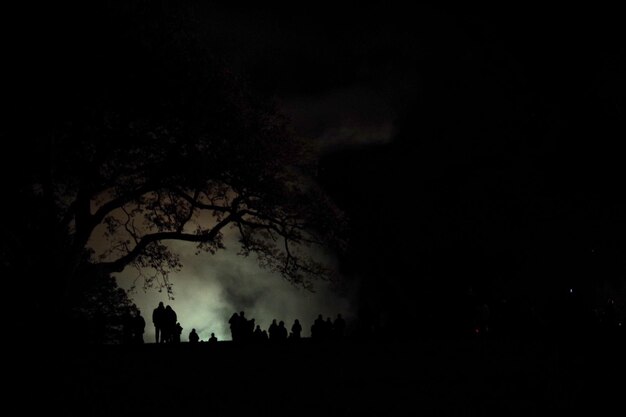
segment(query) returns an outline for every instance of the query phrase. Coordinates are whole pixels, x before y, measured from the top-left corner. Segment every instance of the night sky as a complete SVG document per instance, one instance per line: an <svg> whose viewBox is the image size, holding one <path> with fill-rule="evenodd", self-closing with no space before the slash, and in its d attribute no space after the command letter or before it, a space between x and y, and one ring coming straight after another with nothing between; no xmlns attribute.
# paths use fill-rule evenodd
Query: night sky
<svg viewBox="0 0 626 417"><path fill-rule="evenodd" d="M290 323L297 317L304 323L305 332L318 313L333 317L337 314L366 321L383 334L394 335L402 325L428 323L451 327L469 291L488 304L508 300L549 318L565 295L575 291L589 309L601 308L609 297L614 299L624 315L626 204L622 186L626 175L621 146L626 134L624 26L615 10L568 5L560 9L502 6L496 8L365 5L339 5L329 2L270 7L266 5L224 7L198 2L190 16L207 31L210 47L240 74L257 94L275 100L296 135L306 139L319 156L317 180L348 216L350 240L344 253L325 254L341 275L343 293L333 292L326 283L319 283L317 293L307 293L257 267L254 258L236 257L236 243L214 256L193 256L193 249L176 243L183 256L183 270L172 275L175 300L139 284L131 296L148 320L146 341L153 340L149 316L159 300L177 309L185 337L194 326L205 339L213 331L221 338L229 338L226 321L232 312L242 310L264 327L274 318ZM80 32L96 16L79 14L72 27L60 27L64 39L80 39ZM48 53L36 62L63 71L63 57ZM29 44L45 50L44 29L26 33ZM35 108L37 82L25 83L23 100ZM129 268L117 277L122 288L131 287L136 272ZM160 13L171 14L175 7L164 1ZM30 54L16 48L28 62ZM41 28L55 28L49 22Z"/></svg>
<svg viewBox="0 0 626 417"><path fill-rule="evenodd" d="M379 2L260 2L250 5L192 0L10 3L0 15L2 75L0 138L3 144L0 261L9 348L20 350L6 380L15 398L37 398L18 404L68 415L385 415L505 415L575 414L606 415L623 405L624 348L626 340L626 145L626 25L618 6L501 4L493 7ZM272 321L301 322L303 340L232 340L228 319L239 310L266 330ZM181 343L156 343L151 313L160 301L173 307L182 328ZM292 255L303 248L283 241L284 234L313 245L304 252L332 269L308 291ZM347 322L346 334L309 337L317 314L331 319L342 313ZM145 319L145 332L129 332L134 303ZM187 343L192 327L205 342L213 332L221 343ZM143 280L165 265L173 266L167 279ZM159 246L154 238L185 237ZM149 256L132 258L133 248L143 248ZM304 264L306 272L320 273L315 264Z"/></svg>
<svg viewBox="0 0 626 417"><path fill-rule="evenodd" d="M466 8L462 9L422 7L410 10L373 6L270 10L263 7L220 10L209 20L221 48L248 73L259 90L277 97L297 132L320 148L319 180L351 218L351 243L339 266L356 294L355 313L372 319L375 326L390 327L390 323L421 323L444 311L452 317L469 290L489 304L509 299L548 318L570 290L581 295L588 309L601 308L608 298L618 299L624 308L624 198L620 191L625 172L619 149L624 137L624 64L623 29L611 11L571 7L567 9Z"/></svg>
<svg viewBox="0 0 626 417"><path fill-rule="evenodd" d="M309 138L320 150L319 180L351 217L351 244L341 263L343 275L358 289L356 309L380 326L396 331L390 323L423 323L438 314L454 316L469 291L491 305L503 299L547 318L555 315L566 294L578 294L587 309L601 309L610 297L624 309L624 198L620 191L625 172L620 151L624 136L624 64L623 27L610 10L570 7L565 9L496 7L459 9L424 7L413 9L374 6L270 10L264 8L227 10L218 15L214 29L228 54L249 72L258 89L277 96L298 133ZM443 325L455 321L441 318Z"/></svg>

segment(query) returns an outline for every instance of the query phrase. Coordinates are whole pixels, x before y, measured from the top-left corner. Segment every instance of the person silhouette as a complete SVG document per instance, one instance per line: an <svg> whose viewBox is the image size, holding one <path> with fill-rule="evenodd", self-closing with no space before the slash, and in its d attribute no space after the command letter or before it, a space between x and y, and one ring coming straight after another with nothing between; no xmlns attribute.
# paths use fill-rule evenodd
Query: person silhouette
<svg viewBox="0 0 626 417"><path fill-rule="evenodd" d="M144 343L143 335L145 331L145 320L142 316L140 311L137 309L136 315L133 320L133 339L134 343L140 344Z"/></svg>
<svg viewBox="0 0 626 417"><path fill-rule="evenodd" d="M281 320L278 325L276 332L277 340L281 342L287 340L288 334L287 328L285 326L285 322Z"/></svg>
<svg viewBox="0 0 626 417"><path fill-rule="evenodd" d="M319 314L318 316L311 327L311 337L318 340L324 338L324 328L325 326L322 314Z"/></svg>
<svg viewBox="0 0 626 417"><path fill-rule="evenodd" d="M298 319L295 319L295 320L291 328L291 338L296 339L300 339L301 335L302 327Z"/></svg>
<svg viewBox="0 0 626 417"><path fill-rule="evenodd" d="M175 326L175 330L174 332L173 339L174 343L180 343L181 341L181 336L183 328L178 321Z"/></svg>
<svg viewBox="0 0 626 417"><path fill-rule="evenodd" d="M166 343L171 343L175 342L175 340L177 329L177 315L170 305L166 305L163 316L162 337Z"/></svg>
<svg viewBox="0 0 626 417"><path fill-rule="evenodd" d="M333 323L330 317L326 317L328 318L323 322L323 339L327 340L332 338L333 334Z"/></svg>
<svg viewBox="0 0 626 417"><path fill-rule="evenodd" d="M238 341L239 339L241 326L240 325L240 318L239 314L236 312L230 317L229 321L231 333L231 337L233 341Z"/></svg>
<svg viewBox="0 0 626 417"><path fill-rule="evenodd" d="M340 339L343 338L345 330L346 324L344 319L343 319L341 314L337 314L337 316L334 321L333 324L333 334L336 339Z"/></svg>
<svg viewBox="0 0 626 417"><path fill-rule="evenodd" d="M278 338L278 327L277 320L273 319L271 324L270 325L268 330L269 338L272 341L276 341Z"/></svg>
<svg viewBox="0 0 626 417"><path fill-rule="evenodd" d="M245 313L243 310L239 312L239 319L237 324L238 330L237 329L238 336L237 340L240 341L245 341L246 339L247 330L248 324L248 320L246 316L245 318Z"/></svg>
<svg viewBox="0 0 626 417"><path fill-rule="evenodd" d="M260 326L261 325L256 325L255 329L253 333L253 337L252 338L253 342L257 343L262 341L263 339L263 331Z"/></svg>
<svg viewBox="0 0 626 417"><path fill-rule="evenodd" d="M199 336L196 331L195 328L192 328L191 332L189 334L188 338L190 343L198 343L199 339Z"/></svg>
<svg viewBox="0 0 626 417"><path fill-rule="evenodd" d="M208 341L211 344L215 344L217 343L217 339L215 335L213 334L215 333L211 333L211 336Z"/></svg>
<svg viewBox="0 0 626 417"><path fill-rule="evenodd" d="M155 337L156 343L163 343L164 334L163 333L165 313L165 308L163 302L159 302L158 307L153 310L152 319L155 329Z"/></svg>

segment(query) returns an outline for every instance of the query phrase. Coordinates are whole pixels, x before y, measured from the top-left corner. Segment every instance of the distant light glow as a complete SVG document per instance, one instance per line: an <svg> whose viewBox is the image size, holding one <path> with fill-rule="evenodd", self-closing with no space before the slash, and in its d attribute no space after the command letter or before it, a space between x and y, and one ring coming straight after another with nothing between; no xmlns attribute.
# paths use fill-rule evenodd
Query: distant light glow
<svg viewBox="0 0 626 417"><path fill-rule="evenodd" d="M325 282L316 283L316 292L312 293L294 286L272 272L261 268L253 257L239 257L236 250L228 249L209 256L196 255L192 246L183 242L171 242L170 245L180 254L184 268L171 276L174 286L175 300L167 299L166 294L153 290L144 291L140 289L130 294L131 299L141 311L146 321L144 341L152 343L155 339L151 318L153 310L161 300L175 310L183 330L181 339L186 342L191 328L195 328L201 341L207 341L212 333L220 340L232 340L228 320L233 313L244 310L248 319L255 318L258 325L267 330L272 319L283 320L289 327L297 317L303 325L302 336L308 337L310 325L318 314L331 317L339 313L349 320L352 316L349 300L333 292ZM116 276L119 286L126 289L134 283L136 276L131 267ZM236 243L226 240L230 247L236 248Z"/></svg>

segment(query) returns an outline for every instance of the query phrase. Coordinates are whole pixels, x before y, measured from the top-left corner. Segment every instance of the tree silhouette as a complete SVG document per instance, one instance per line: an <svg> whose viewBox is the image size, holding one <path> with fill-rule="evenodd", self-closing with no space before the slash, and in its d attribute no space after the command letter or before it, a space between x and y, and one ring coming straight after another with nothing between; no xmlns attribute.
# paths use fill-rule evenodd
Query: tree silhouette
<svg viewBox="0 0 626 417"><path fill-rule="evenodd" d="M127 342L125 332L132 331L132 320L138 313L137 307L131 302L125 290L119 287L113 277L109 275L102 276L90 276L77 282L70 292L69 303L69 316L47 317L57 329L59 337L69 337L68 341L76 343L118 343Z"/></svg>
<svg viewBox="0 0 626 417"><path fill-rule="evenodd" d="M330 277L331 271L307 254L307 246L336 241L341 216L312 179L316 161L309 150L291 134L287 124L268 99L256 96L215 52L210 37L187 9L147 10L142 2L131 2L119 9L110 5L77 18L65 16L62 10L34 35L37 46L28 67L26 88L7 98L15 105L0 135L16 144L17 168L9 168L11 180L4 187L13 193L16 203L7 209L15 222L8 227L1 254L5 273L54 276L65 281L44 284L44 291L63 289L66 294L79 276L118 273L131 264L141 270L147 283L171 291L167 273L181 267L179 258L166 243L175 240L195 243L197 250L212 253L224 249L224 235L229 229L238 234L242 255L256 254L261 265L282 274L291 282L308 287L314 277Z"/></svg>

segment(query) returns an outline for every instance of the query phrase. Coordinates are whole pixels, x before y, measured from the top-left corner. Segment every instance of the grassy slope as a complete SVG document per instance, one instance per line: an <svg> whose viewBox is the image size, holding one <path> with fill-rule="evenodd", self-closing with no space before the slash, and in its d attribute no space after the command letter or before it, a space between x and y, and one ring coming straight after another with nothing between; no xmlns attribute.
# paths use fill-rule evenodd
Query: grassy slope
<svg viewBox="0 0 626 417"><path fill-rule="evenodd" d="M614 382L610 374L618 369L618 349L596 343L571 345L565 350L541 343L467 340L394 343L372 343L312 344L309 340L297 345L273 346L236 346L229 342L221 342L216 346L183 344L179 345L105 346L84 348L72 352L69 366L64 364L62 392L57 398L66 415L204 415L230 416L249 415L287 415L310 416L341 415L532 415L576 410L585 407L609 409L621 392L619 376Z"/></svg>

